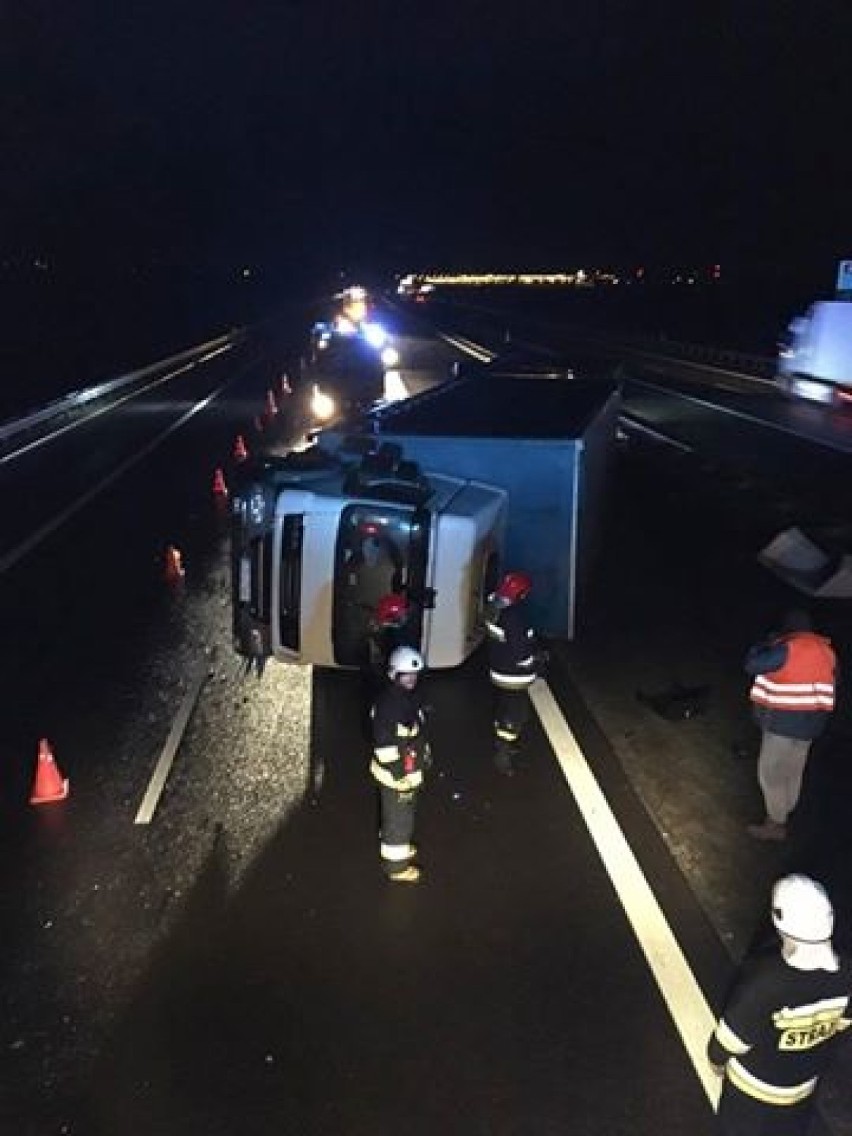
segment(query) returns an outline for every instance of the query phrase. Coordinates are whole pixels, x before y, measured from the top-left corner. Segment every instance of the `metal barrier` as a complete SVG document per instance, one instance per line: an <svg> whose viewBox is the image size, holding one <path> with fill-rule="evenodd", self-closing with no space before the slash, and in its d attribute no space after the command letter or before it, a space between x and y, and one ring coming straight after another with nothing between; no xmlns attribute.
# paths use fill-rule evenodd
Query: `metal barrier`
<svg viewBox="0 0 852 1136"><path fill-rule="evenodd" d="M159 371L175 365L198 360L209 354L225 347L233 346L244 333L239 329L188 349L140 369L96 385L71 392L23 417L10 420L0 425L0 446L20 435L47 424L57 418L75 411L91 403L133 387Z"/></svg>
<svg viewBox="0 0 852 1136"><path fill-rule="evenodd" d="M508 323L522 335L540 333L568 338L575 344L626 357L634 356L657 362L689 362L710 367L736 369L743 377L774 380L777 361L772 357L757 355L729 348L721 348L640 334L623 334L616 337L593 332L586 328L574 325L513 315L509 312L471 304L461 304L443 300L444 309L470 312L499 321L502 328Z"/></svg>

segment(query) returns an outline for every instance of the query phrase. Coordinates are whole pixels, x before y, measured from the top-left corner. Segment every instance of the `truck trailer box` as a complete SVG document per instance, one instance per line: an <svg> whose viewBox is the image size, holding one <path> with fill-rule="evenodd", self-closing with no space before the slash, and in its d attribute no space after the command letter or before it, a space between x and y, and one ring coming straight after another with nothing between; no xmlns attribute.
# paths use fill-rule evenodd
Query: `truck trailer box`
<svg viewBox="0 0 852 1136"><path fill-rule="evenodd" d="M365 419L365 441L399 445L406 458L435 473L475 481L503 489L508 495L503 568L527 570L534 580L534 591L528 603L533 624L545 635L573 638L577 628L579 596L589 577L601 541L606 488L613 461L620 396L619 388L610 381L575 378L572 372L500 373L487 367L406 400L372 411ZM351 445L352 431L330 430L320 434L321 445L334 451Z"/></svg>

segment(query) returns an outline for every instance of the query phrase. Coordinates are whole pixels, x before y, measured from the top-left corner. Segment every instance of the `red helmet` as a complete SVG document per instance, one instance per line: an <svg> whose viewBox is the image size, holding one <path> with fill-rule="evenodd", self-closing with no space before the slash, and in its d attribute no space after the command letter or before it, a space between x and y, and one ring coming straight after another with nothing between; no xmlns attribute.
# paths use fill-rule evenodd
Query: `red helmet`
<svg viewBox="0 0 852 1136"><path fill-rule="evenodd" d="M532 590L532 579L527 573L511 571L505 574L495 592L497 598L511 604L523 600Z"/></svg>
<svg viewBox="0 0 852 1136"><path fill-rule="evenodd" d="M389 593L378 600L375 610L375 622L382 625L402 623L409 615L409 602L405 596L397 593Z"/></svg>

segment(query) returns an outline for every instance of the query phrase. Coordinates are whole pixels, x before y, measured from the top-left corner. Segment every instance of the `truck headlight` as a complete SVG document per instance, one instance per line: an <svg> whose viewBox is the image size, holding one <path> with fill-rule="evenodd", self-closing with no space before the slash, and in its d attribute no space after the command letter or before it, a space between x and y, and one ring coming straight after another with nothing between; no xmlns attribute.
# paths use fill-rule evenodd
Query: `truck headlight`
<svg viewBox="0 0 852 1136"><path fill-rule="evenodd" d="M382 326L376 323L365 322L362 326L362 335L367 344L377 350L381 349L387 345L388 335Z"/></svg>
<svg viewBox="0 0 852 1136"><path fill-rule="evenodd" d="M266 515L266 499L264 491L261 486L256 486L251 489L246 498L246 506L249 519L252 525L260 527L264 524Z"/></svg>
<svg viewBox="0 0 852 1136"><path fill-rule="evenodd" d="M311 411L316 418L322 421L327 421L336 413L336 404L332 398L315 385L313 389L311 400Z"/></svg>

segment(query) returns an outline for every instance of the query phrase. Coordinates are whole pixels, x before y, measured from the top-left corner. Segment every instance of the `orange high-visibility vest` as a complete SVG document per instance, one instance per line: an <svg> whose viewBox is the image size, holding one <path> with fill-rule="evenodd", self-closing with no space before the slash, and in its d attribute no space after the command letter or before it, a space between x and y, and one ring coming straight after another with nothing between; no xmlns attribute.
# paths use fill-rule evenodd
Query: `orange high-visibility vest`
<svg viewBox="0 0 852 1136"><path fill-rule="evenodd" d="M778 643L786 643L788 648L787 660L781 668L755 677L750 693L750 699L754 702L772 709L797 712L821 711L828 712L834 709L836 656L829 640L812 632L796 632L779 638Z"/></svg>

